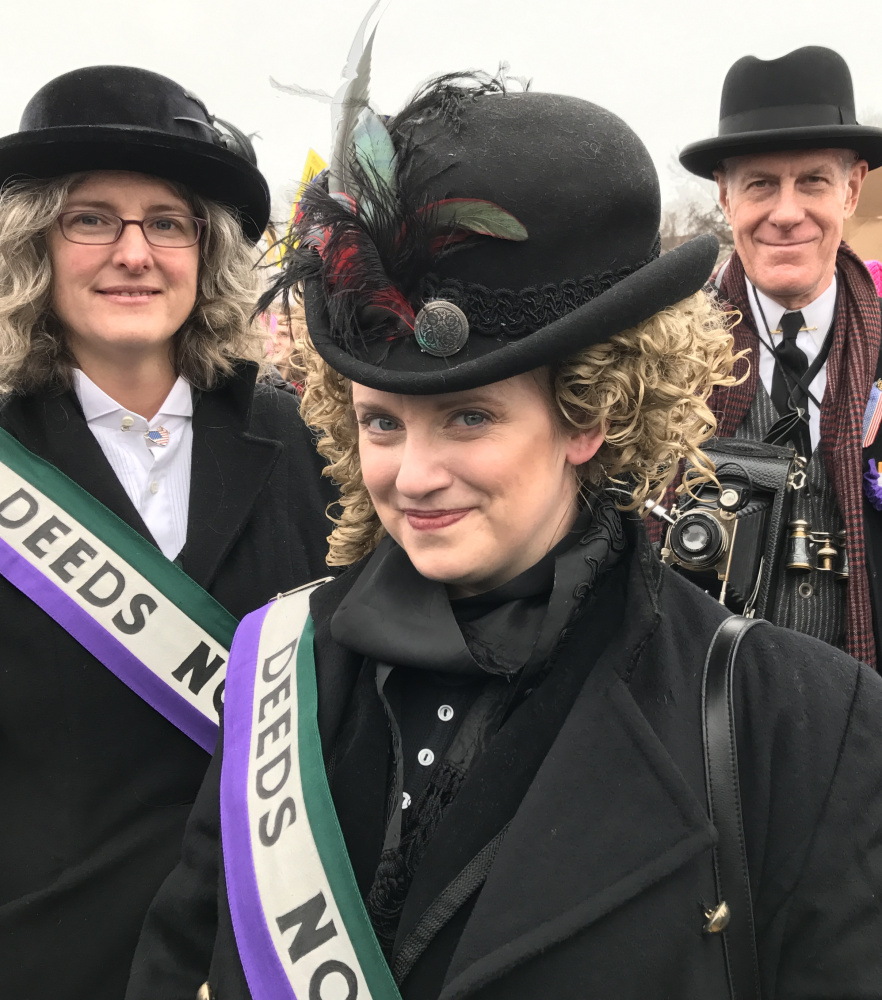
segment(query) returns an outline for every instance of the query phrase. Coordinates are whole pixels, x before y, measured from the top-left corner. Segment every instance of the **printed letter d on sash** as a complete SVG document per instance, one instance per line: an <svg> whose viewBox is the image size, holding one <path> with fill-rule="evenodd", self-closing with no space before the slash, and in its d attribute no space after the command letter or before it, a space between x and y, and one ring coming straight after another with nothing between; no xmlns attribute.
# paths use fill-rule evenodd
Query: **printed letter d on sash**
<svg viewBox="0 0 882 1000"><path fill-rule="evenodd" d="M20 528L34 517L38 509L38 502L23 489L19 489L0 503L0 525L9 528Z"/></svg>

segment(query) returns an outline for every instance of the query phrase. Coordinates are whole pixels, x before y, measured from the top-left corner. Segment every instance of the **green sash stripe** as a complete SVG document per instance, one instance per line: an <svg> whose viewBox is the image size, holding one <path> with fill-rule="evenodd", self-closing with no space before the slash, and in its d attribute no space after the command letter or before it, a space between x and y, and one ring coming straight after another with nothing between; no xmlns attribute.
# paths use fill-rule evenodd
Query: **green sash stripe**
<svg viewBox="0 0 882 1000"><path fill-rule="evenodd" d="M237 624L236 619L212 597L158 549L72 480L49 463L33 454L4 429L0 428L0 461L62 508L133 567L160 592L180 609L219 644L229 649Z"/></svg>
<svg viewBox="0 0 882 1000"><path fill-rule="evenodd" d="M302 788L307 816L314 841L337 906L343 918L348 936L354 948L372 1000L400 1000L400 995L373 930L359 891L332 800L324 764L317 718L318 705L314 651L314 622L309 616L303 629L297 652L298 739Z"/></svg>

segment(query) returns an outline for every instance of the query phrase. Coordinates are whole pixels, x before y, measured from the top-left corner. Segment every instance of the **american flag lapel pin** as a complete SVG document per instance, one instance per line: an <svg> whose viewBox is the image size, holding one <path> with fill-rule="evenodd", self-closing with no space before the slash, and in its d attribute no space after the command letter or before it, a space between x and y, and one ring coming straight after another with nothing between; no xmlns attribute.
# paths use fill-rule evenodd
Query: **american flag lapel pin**
<svg viewBox="0 0 882 1000"><path fill-rule="evenodd" d="M148 443L154 446L163 447L168 445L170 438L169 431L161 425L155 429L149 430L144 435Z"/></svg>
<svg viewBox="0 0 882 1000"><path fill-rule="evenodd" d="M882 418L882 379L878 379L872 386L863 421L862 430L862 447L866 448L874 443Z"/></svg>

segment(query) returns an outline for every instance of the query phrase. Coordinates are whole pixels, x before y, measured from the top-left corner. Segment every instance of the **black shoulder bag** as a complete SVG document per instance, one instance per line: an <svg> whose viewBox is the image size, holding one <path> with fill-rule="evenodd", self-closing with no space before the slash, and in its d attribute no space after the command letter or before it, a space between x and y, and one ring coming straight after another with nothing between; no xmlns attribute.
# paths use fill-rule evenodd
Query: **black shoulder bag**
<svg viewBox="0 0 882 1000"><path fill-rule="evenodd" d="M712 639L705 662L702 687L703 731L706 785L711 820L718 831L718 842L713 852L714 871L718 905L708 916L707 933L722 932L725 957L732 1000L761 1000L761 994L750 883L745 844L737 762L733 693L733 668L742 636L758 622L734 615L723 622Z"/></svg>

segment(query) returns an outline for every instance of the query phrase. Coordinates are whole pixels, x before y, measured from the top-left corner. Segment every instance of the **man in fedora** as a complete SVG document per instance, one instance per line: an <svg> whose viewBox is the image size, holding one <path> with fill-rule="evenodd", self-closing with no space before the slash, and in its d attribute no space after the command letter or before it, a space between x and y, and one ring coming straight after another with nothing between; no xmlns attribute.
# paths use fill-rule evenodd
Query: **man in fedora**
<svg viewBox="0 0 882 1000"><path fill-rule="evenodd" d="M776 623L809 633L875 665L882 596L878 570L882 565L882 515L863 498L862 482L875 442L863 427L865 414L871 419L878 391L870 393L879 377L880 307L874 283L860 259L842 240L843 223L854 211L867 170L882 165L882 129L857 124L851 77L846 61L830 49L810 45L770 61L745 56L731 67L723 85L718 136L686 146L679 159L690 172L718 182L720 203L733 230L735 251L718 280L720 295L741 313L734 332L736 350L750 350L742 384L715 392L711 404L718 418L718 436L792 443L807 462L806 487L794 492L791 517L809 522L810 530L846 547L851 572L847 582L819 569L784 573L774 616Z"/></svg>

